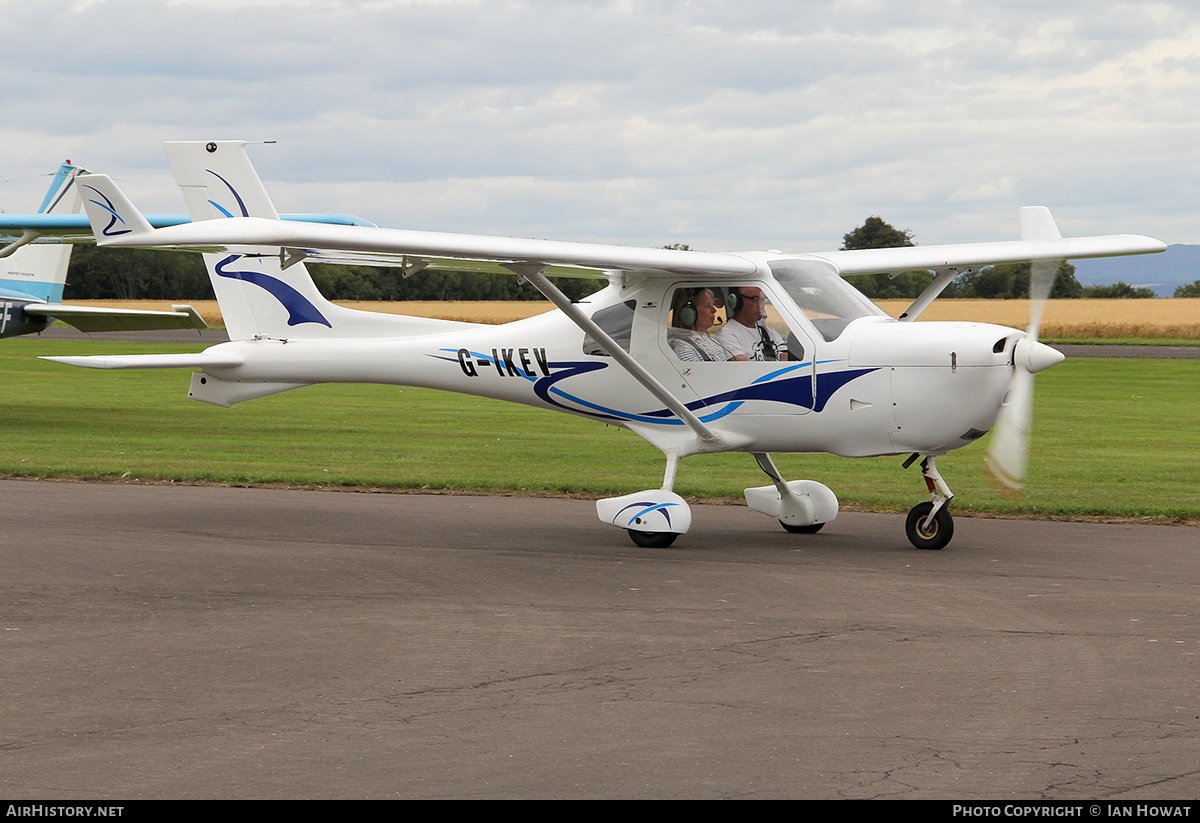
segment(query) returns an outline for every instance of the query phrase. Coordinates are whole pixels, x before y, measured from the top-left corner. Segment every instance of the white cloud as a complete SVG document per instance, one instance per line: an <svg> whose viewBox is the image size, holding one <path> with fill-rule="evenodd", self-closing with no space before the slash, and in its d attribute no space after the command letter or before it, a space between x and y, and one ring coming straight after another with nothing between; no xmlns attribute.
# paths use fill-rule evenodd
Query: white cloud
<svg viewBox="0 0 1200 823"><path fill-rule="evenodd" d="M0 209L23 212L41 197L42 175L66 157L123 179L144 209L179 210L159 144L165 139L277 139L253 155L283 210L346 210L391 226L653 244L684 241L698 248L829 247L871 213L913 230L921 243L1013 237L1018 205L1044 202L1075 232L1126 231L1153 234L1169 242L1200 242L1194 202L1200 174L1194 95L1200 73L1200 12L1183 3L1035 2L710 2L235 2L115 0L31 3L1 0L0 66L6 81Z"/></svg>

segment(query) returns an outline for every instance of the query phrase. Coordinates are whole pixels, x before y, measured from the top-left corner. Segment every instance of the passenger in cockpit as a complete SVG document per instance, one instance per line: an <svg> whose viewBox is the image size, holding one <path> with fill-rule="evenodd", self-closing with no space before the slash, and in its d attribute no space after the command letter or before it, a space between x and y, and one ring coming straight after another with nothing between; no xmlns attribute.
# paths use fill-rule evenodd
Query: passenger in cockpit
<svg viewBox="0 0 1200 823"><path fill-rule="evenodd" d="M669 344L679 359L686 362L744 360L743 356L735 357L707 333L716 321L717 308L712 290L707 288L677 290L672 301L672 327L669 331Z"/></svg>

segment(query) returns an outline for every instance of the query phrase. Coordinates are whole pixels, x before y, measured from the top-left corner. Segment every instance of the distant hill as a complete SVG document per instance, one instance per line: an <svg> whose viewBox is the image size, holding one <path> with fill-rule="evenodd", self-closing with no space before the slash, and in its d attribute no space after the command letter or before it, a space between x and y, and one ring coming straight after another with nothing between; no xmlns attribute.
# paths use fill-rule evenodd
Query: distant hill
<svg viewBox="0 0 1200 823"><path fill-rule="evenodd" d="M1111 285L1121 281L1133 286L1152 288L1159 297L1171 297L1178 286L1192 283L1200 278L1200 245L1169 245L1167 250L1161 254L1071 261L1076 269L1076 278L1083 285Z"/></svg>

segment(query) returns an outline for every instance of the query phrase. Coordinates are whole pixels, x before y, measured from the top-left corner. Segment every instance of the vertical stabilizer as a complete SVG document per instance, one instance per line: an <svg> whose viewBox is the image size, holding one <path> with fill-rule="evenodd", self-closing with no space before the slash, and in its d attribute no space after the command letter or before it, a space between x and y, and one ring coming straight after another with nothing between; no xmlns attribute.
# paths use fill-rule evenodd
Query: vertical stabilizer
<svg viewBox="0 0 1200 823"><path fill-rule="evenodd" d="M258 249L218 254L203 254L229 336L233 341L257 336L293 339L330 336L338 309L321 296L302 262L296 262L284 269L278 250ZM244 141L166 142L167 155L193 221L247 217L280 219L246 152Z"/></svg>
<svg viewBox="0 0 1200 823"><path fill-rule="evenodd" d="M87 173L85 169L75 166L68 160L61 164L37 213L78 213L80 205L80 198L78 188L74 185L75 179L78 175Z"/></svg>
<svg viewBox="0 0 1200 823"><path fill-rule="evenodd" d="M61 303L71 252L71 244L32 244L39 234L31 231L26 233L19 239L0 249L0 290L12 295L53 303ZM79 189L75 182L77 177L85 171L67 161L60 166L38 210L39 214L49 213L62 214L78 212L81 204Z"/></svg>

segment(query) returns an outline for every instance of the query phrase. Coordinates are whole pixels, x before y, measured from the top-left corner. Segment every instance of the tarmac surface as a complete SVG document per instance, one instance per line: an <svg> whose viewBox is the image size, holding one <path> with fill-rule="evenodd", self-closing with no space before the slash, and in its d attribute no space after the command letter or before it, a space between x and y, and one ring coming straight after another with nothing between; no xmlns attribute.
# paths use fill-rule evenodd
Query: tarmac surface
<svg viewBox="0 0 1200 823"><path fill-rule="evenodd" d="M597 519L589 501L0 480L4 549L0 556L0 662L6 692L0 736L0 793L30 799L247 798L745 798L1155 799L1200 797L1196 742L1200 732L1200 528L956 518L955 541L942 552L917 552L903 537L903 516L844 513L817 535L791 535L744 507L695 506L693 530L669 550L643 550Z"/></svg>

